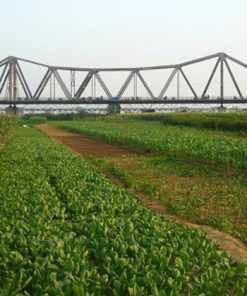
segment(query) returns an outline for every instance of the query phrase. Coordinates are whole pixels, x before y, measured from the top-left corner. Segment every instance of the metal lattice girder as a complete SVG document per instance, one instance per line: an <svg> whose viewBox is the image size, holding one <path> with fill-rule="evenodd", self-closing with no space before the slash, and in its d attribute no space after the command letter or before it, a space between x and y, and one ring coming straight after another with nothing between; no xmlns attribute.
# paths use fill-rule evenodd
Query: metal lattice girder
<svg viewBox="0 0 247 296"><path fill-rule="evenodd" d="M16 62L17 74L19 71L19 74L22 80L25 87L26 91L28 95L27 97L32 98L32 94L30 90L29 86L27 82L20 66L18 62L18 61Z"/></svg>
<svg viewBox="0 0 247 296"><path fill-rule="evenodd" d="M96 72L95 77L101 86L107 96L107 97L111 99L112 98L112 94L111 93L107 87L99 73L97 73Z"/></svg>
<svg viewBox="0 0 247 296"><path fill-rule="evenodd" d="M8 58L6 58L0 61L0 67L4 66L7 62L8 64L9 59L8 61Z"/></svg>
<svg viewBox="0 0 247 296"><path fill-rule="evenodd" d="M155 97L151 90L144 79L142 75L141 75L139 71L136 72L136 73L143 85L149 94L152 99L155 99Z"/></svg>
<svg viewBox="0 0 247 296"><path fill-rule="evenodd" d="M218 59L211 74L206 86L201 97L201 98L205 97L207 91L214 76L218 66L220 62L220 58L218 58Z"/></svg>
<svg viewBox="0 0 247 296"><path fill-rule="evenodd" d="M0 63L0 68L6 65L8 63L6 62L2 63Z"/></svg>
<svg viewBox="0 0 247 296"><path fill-rule="evenodd" d="M30 96L30 94L28 93L24 83L20 74L18 70L17 69L16 65L14 65L15 69L15 73L16 73L19 80L26 96L26 98L29 98Z"/></svg>
<svg viewBox="0 0 247 296"><path fill-rule="evenodd" d="M35 92L33 97L36 99L38 99L43 91L49 80L52 74L52 71L49 69L48 69L43 78L36 91Z"/></svg>
<svg viewBox="0 0 247 296"><path fill-rule="evenodd" d="M167 90L176 74L178 71L178 70L176 67L172 72L166 83L160 93L158 97L158 99L162 99Z"/></svg>
<svg viewBox="0 0 247 296"><path fill-rule="evenodd" d="M71 99L72 97L72 96L65 84L62 78L58 72L57 70L53 70L55 71L53 72L56 79L64 93L66 97L66 98Z"/></svg>
<svg viewBox="0 0 247 296"><path fill-rule="evenodd" d="M181 68L182 67L191 65L201 62L206 61L217 57L221 57L219 56L223 54L222 53L218 53L216 54L211 55L204 57L200 58L186 62L176 65L177 68Z"/></svg>
<svg viewBox="0 0 247 296"><path fill-rule="evenodd" d="M240 65L240 66L244 66L242 67L247 68L247 64L240 61L226 54L224 54L225 58L227 58L232 61Z"/></svg>
<svg viewBox="0 0 247 296"><path fill-rule="evenodd" d="M5 66L4 71L2 74L0 81L0 94L1 94L5 85L9 75L10 75L11 71L11 67L10 69L9 64L6 64L6 68ZM3 81L2 85L1 86L1 81ZM8 70L6 74L6 72L7 68Z"/></svg>
<svg viewBox="0 0 247 296"><path fill-rule="evenodd" d="M135 72L133 70L128 76L124 83L120 89L117 95L117 98L121 98L124 92L130 83L133 77Z"/></svg>
<svg viewBox="0 0 247 296"><path fill-rule="evenodd" d="M224 98L224 55L221 55L220 58L220 97L223 98Z"/></svg>
<svg viewBox="0 0 247 296"><path fill-rule="evenodd" d="M15 63L14 68L15 66L15 71L20 82L26 96L26 98L32 99L32 94L26 81L22 71L18 63L19 62Z"/></svg>
<svg viewBox="0 0 247 296"><path fill-rule="evenodd" d="M12 57L12 56L8 58L13 58L22 62L24 62L29 63L34 65L43 67L48 68L52 67L51 66L41 63L30 60L17 57Z"/></svg>
<svg viewBox="0 0 247 296"><path fill-rule="evenodd" d="M8 64L6 63L2 73L0 77L0 86L1 84L1 83L8 68Z"/></svg>
<svg viewBox="0 0 247 296"><path fill-rule="evenodd" d="M236 81L234 76L228 63L226 59L224 59L225 64L227 68L233 82L238 93L240 98L243 98L243 96L237 83L237 81Z"/></svg>
<svg viewBox="0 0 247 296"><path fill-rule="evenodd" d="M82 71L86 71L88 72L93 71L97 72L102 71L111 71L109 72L116 71L140 71L153 70L170 69L179 68L183 67L197 63L209 60L214 58L219 57L223 54L225 57L246 68L247 64L240 61L224 53L217 53L215 54L209 55L204 57L177 64L166 65L158 66L140 67L130 68L132 67L124 68L96 68L74 67L67 67L59 66L53 67L59 70L63 70ZM8 57L0 62L0 64L5 62L12 58L17 59L17 60L48 68L52 67L51 66L41 63L30 60L20 58L16 57Z"/></svg>
<svg viewBox="0 0 247 296"><path fill-rule="evenodd" d="M118 93L118 97L122 97L126 89L134 77L134 97L137 97L138 88L137 83L138 77L147 92L148 92L149 97L156 101L163 98L175 75L180 72L183 76L192 93L196 99L197 95L192 84L185 74L184 69L187 66L209 60L214 58L218 58L215 66L210 76L202 95L202 99L206 94L220 62L220 95L223 100L224 93L224 67L226 67L236 88L240 98L242 98L242 93L227 61L231 60L233 62L247 69L247 64L240 61L224 53L218 53L208 56L178 64L157 66L142 67L114 68L95 68L50 66L48 65L28 60L10 56L0 61L1 74L0 75L0 92L4 89L9 77L9 85L13 85L8 89L15 97L15 91L17 91L16 78L20 82L25 94L28 98L32 98L32 93L20 67L18 61L21 61L47 68L47 72L40 83L33 97L37 99L41 96L44 89L52 75L54 72L54 82L56 79L69 101L74 95L68 89L59 74L59 70L80 71L87 72L87 75L77 91L75 95L76 98L80 98L85 89L93 77L97 80L108 97L109 98L113 98L107 86L98 73L101 72L118 72L122 71L130 73L128 77L122 86ZM157 99L155 97L151 89L147 84L141 74L141 71L158 70L169 69L173 70L170 76ZM76 92L74 88L73 93Z"/></svg>
<svg viewBox="0 0 247 296"><path fill-rule="evenodd" d="M185 62L178 64L167 65L157 66L142 67L134 68L129 67L127 68L95 68L75 67L68 67L56 66L55 68L58 70L65 70L84 71L88 71L86 72L93 71L97 72L102 71L108 71L112 72L117 71L138 71L153 70L170 69L179 68L197 63L201 62L218 57L223 53L217 53L215 54L200 58ZM30 60L14 57L8 57L10 58L14 58L24 62L26 62L45 67L51 67L51 66L41 63L35 62Z"/></svg>
<svg viewBox="0 0 247 296"><path fill-rule="evenodd" d="M180 71L182 75L190 89L196 99L198 98L198 97L195 91L192 86L187 77L181 67Z"/></svg>
<svg viewBox="0 0 247 296"><path fill-rule="evenodd" d="M136 100L137 99L137 95L138 91L137 90L137 75L135 71L134 75L133 80L134 78L134 99Z"/></svg>
<svg viewBox="0 0 247 296"><path fill-rule="evenodd" d="M176 100L172 99L162 100L143 99L134 101L129 99L119 100L116 104L125 105L130 105L157 104L166 105L195 104L199 104L197 103L203 104L212 105L210 104L218 105L222 103L227 104L247 104L247 98L241 99L234 99L234 98L222 100L221 98L216 98L212 100L202 99L198 102L193 98L181 98L183 99ZM51 103L50 99L41 101L32 99L34 100L13 100L11 104L22 105L48 105L52 104L57 105L92 105L92 101L91 99L83 100L55 100ZM105 104L115 105L117 101L111 100L94 100L93 104L98 105L107 105ZM5 105L10 103L6 98L0 101L0 105Z"/></svg>
<svg viewBox="0 0 247 296"><path fill-rule="evenodd" d="M94 74L94 71L89 71L82 83L78 89L75 95L75 98L79 99L89 83L92 78Z"/></svg>

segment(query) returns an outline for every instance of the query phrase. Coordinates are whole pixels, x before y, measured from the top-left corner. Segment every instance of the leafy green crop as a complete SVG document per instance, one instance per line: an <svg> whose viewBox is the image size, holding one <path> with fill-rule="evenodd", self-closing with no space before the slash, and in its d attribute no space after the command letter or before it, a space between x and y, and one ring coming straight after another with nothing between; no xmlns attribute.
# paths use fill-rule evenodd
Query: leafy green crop
<svg viewBox="0 0 247 296"><path fill-rule="evenodd" d="M209 113L209 114L198 113L178 114L176 113L167 115L163 117L163 122L166 124L177 125L181 125L194 127L207 128L217 130L219 129L233 131L247 131L247 112L243 113L239 113L213 114Z"/></svg>
<svg viewBox="0 0 247 296"><path fill-rule="evenodd" d="M128 115L127 117L137 120L156 121L160 121L165 124L172 125L176 125L193 127L206 128L216 130L234 131L241 132L247 132L247 112L240 111L242 112L232 112L204 113L196 112L162 113L145 114L133 115Z"/></svg>
<svg viewBox="0 0 247 296"><path fill-rule="evenodd" d="M179 158L184 158L199 161L206 164L220 165L229 169L234 168L246 171L247 167L247 140L231 136L225 136L224 133L216 134L211 131L202 131L185 127L166 126L158 122L137 121L120 117L115 119L110 117L105 119L95 119L78 121L64 122L59 122L55 125L65 128L69 130L104 139L110 142L116 142L141 150L148 152L171 154Z"/></svg>
<svg viewBox="0 0 247 296"><path fill-rule="evenodd" d="M84 162L81 158L32 128L21 128L0 155L0 295L155 295L247 295L247 265L233 263L225 253L218 250L214 244L206 238L204 233L183 227L149 211L135 200L131 195L120 189Z"/></svg>
<svg viewBox="0 0 247 296"><path fill-rule="evenodd" d="M163 155L151 155L142 153L134 156L132 155L121 157L115 155L109 156L92 155L85 158L104 174L112 176L115 180L119 180L123 186L132 190L143 193L165 205L166 209L172 214L178 215L188 221L198 224L206 224L239 238L247 243L247 188L246 177L242 176L225 174L205 166L197 165L183 161L177 160L176 158Z"/></svg>

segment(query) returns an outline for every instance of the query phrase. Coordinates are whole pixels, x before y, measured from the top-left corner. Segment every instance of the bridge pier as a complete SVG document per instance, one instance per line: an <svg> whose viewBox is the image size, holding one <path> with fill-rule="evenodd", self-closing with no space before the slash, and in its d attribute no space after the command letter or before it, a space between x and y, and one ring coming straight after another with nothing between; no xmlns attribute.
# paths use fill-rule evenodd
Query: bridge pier
<svg viewBox="0 0 247 296"><path fill-rule="evenodd" d="M18 115L20 112L19 108L14 104L12 107L12 104L11 104L5 109L5 113L11 115Z"/></svg>
<svg viewBox="0 0 247 296"><path fill-rule="evenodd" d="M119 98L118 97L114 97L112 101L108 104L107 111L108 114L116 114L121 112L121 105L119 101Z"/></svg>
<svg viewBox="0 0 247 296"><path fill-rule="evenodd" d="M16 69L15 60L12 59L9 64L9 68L8 83L7 92L8 90L8 96L10 100L16 100L17 96L18 89L17 82L17 74Z"/></svg>

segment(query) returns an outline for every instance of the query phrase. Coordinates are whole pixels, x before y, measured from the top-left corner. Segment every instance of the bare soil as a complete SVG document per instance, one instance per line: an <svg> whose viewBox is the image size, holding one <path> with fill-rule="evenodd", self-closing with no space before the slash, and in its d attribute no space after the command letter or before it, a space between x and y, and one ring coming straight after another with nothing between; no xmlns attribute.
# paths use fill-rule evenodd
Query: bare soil
<svg viewBox="0 0 247 296"><path fill-rule="evenodd" d="M50 137L53 137L61 143L66 145L72 150L84 156L126 156L135 155L136 153L122 147L120 145L110 144L98 139L94 139L89 137L66 131L62 129L52 126L44 124L36 125L39 129Z"/></svg>
<svg viewBox="0 0 247 296"><path fill-rule="evenodd" d="M155 201L148 196L140 193L138 193L131 189L126 190L130 192L142 203L148 208L155 212L165 216L166 217L171 220L176 221L190 228L202 230L207 233L208 238L214 241L217 246L228 253L234 261L247 263L247 246L240 240L236 239L230 235L208 226L195 224L189 222L168 213L164 205L157 201ZM67 146L73 151L83 156L133 156L138 154L118 145L105 143L104 141L80 135L52 126L43 124L37 126L39 129L50 137L54 138L63 144ZM120 186L124 185L117 179L111 176L108 176Z"/></svg>

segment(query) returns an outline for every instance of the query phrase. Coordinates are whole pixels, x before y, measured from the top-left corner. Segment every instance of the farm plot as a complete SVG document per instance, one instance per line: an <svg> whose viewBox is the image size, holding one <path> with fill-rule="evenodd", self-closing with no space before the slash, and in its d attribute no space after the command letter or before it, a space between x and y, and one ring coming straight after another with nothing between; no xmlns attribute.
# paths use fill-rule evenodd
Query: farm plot
<svg viewBox="0 0 247 296"><path fill-rule="evenodd" d="M245 177L222 173L209 168L205 168L177 160L173 157L140 155L138 156L127 156L123 157L111 156L90 156L86 159L98 168L98 169L118 182L120 181L125 188L132 190L138 195L140 193L165 206L167 213L172 214L191 222L203 225L207 225L230 234L242 240L247 244L247 186Z"/></svg>
<svg viewBox="0 0 247 296"><path fill-rule="evenodd" d="M190 113L186 114L169 114L168 116L164 116L162 121L164 124L179 125L211 129L216 130L222 130L235 132L243 135L247 136L247 112L234 112L230 113L224 113L206 114L198 113L194 114Z"/></svg>
<svg viewBox="0 0 247 296"><path fill-rule="evenodd" d="M246 172L247 168L247 139L226 135L222 132L218 133L211 131L202 131L187 127L166 126L159 122L152 122L133 120L123 117L109 117L109 118L74 121L55 122L55 125L72 131L99 138L112 142L119 143L142 151L175 156L176 158L185 159L193 161L197 161L203 164L207 164L224 167L230 171L231 169L240 170Z"/></svg>
<svg viewBox="0 0 247 296"><path fill-rule="evenodd" d="M167 221L163 218L150 212L142 206L129 194L119 189L87 164L80 158L34 129L21 128L0 155L0 197L0 256L0 294L7 295L204 295L245 295L247 291L247 265L232 262L226 254L218 250L215 245L206 238L205 234L196 230L187 229L176 223Z"/></svg>
<svg viewBox="0 0 247 296"><path fill-rule="evenodd" d="M125 149L120 145L110 144L98 139L92 138L74 133L46 124L42 124L37 127L49 136L54 138L82 156L90 163L117 183L132 192L134 191L136 197L144 201L140 193L159 203L159 207L166 209L166 215L169 213L178 217L176 219L182 218L193 223L211 226L241 239L247 244L247 185L245 176L240 176L235 173L227 172L197 165L176 159L175 157L168 157L164 155L155 155L142 153L138 153ZM237 247L234 253L234 257L240 253Z"/></svg>
<svg viewBox="0 0 247 296"><path fill-rule="evenodd" d="M209 129L218 130L222 130L236 133L243 136L247 136L247 112L240 111L242 112L210 113L191 112L185 113L181 112L177 113L172 113L166 114L162 113L158 114L154 113L148 114L149 113L138 115L129 115L129 117L136 120L159 121L165 124L169 125L173 125L193 127Z"/></svg>
<svg viewBox="0 0 247 296"><path fill-rule="evenodd" d="M158 119L161 115L130 115L126 116L120 116L59 122L54 124L66 129L106 140L111 143L117 143L143 151L153 152L137 157L136 156L127 158L112 157L102 158L93 156L89 160L104 172L112 175L122 181L125 187L133 189L137 192L142 192L161 202L172 213L192 222L212 226L242 239L247 243L247 207L246 196L247 192L246 181L247 139L234 133L198 130L194 128L184 127L164 126L162 122L152 121L149 117ZM232 118L233 114L226 114L226 118ZM147 121L142 119L147 117ZM193 115L188 114L189 118Z"/></svg>

